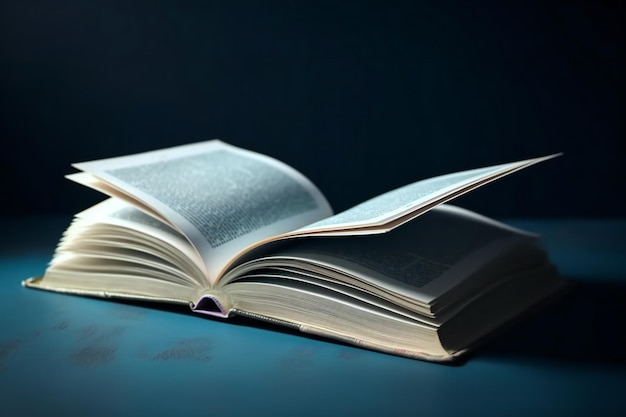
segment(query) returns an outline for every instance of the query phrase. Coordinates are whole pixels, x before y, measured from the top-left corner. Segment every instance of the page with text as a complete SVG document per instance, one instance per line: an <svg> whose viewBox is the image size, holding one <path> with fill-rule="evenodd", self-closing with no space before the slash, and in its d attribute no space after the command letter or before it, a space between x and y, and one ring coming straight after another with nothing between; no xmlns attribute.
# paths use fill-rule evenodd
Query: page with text
<svg viewBox="0 0 626 417"><path fill-rule="evenodd" d="M81 182L108 194L124 193L127 200L135 200L139 209L166 219L187 237L203 258L212 284L228 260L243 248L275 235L288 232L332 215L332 211L324 196L309 180L292 168L272 158L215 140L109 159L73 164L76 168L96 178L96 181Z"/></svg>
<svg viewBox="0 0 626 417"><path fill-rule="evenodd" d="M443 175L419 181L393 190L368 200L347 210L298 230L297 234L320 234L331 235L383 233L403 224L437 205L450 200L487 183L527 167L554 157L558 155L549 156L493 166Z"/></svg>
<svg viewBox="0 0 626 417"><path fill-rule="evenodd" d="M442 295L455 288L475 272L521 244L535 241L536 236L508 226L461 208L444 204L435 208L416 221L385 234L337 237L314 237L304 238L268 257L271 266L273 257L294 259L303 265L308 263L344 273L346 277L341 280L366 290L382 294L392 294L390 299L408 308L415 303L418 312ZM505 269L514 269L516 265L507 265Z"/></svg>

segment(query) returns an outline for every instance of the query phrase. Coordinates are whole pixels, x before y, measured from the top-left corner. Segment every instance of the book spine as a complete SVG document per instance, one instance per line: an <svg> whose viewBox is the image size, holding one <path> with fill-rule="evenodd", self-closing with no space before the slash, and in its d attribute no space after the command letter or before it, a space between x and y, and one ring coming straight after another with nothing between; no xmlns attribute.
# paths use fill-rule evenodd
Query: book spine
<svg viewBox="0 0 626 417"><path fill-rule="evenodd" d="M228 311L220 301L216 297L212 295L206 294L201 297L195 304L191 305L191 308L194 312L220 318L227 318L229 314Z"/></svg>

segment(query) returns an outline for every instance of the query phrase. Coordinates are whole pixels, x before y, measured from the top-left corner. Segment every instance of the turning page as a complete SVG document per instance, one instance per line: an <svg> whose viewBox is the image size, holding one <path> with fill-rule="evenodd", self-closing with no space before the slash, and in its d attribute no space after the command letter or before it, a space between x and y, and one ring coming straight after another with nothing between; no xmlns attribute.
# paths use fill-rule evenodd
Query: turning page
<svg viewBox="0 0 626 417"><path fill-rule="evenodd" d="M422 214L437 205L443 203L499 178L548 159L559 155L558 154L548 156L443 175L415 182L380 195L355 206L345 211L300 229L298 234L349 235L362 233L367 234L387 232Z"/></svg>
<svg viewBox="0 0 626 417"><path fill-rule="evenodd" d="M204 261L204 265L212 285L229 259L244 248L269 237L288 232L332 215L332 211L324 196L309 180L292 168L272 158L215 140L133 155L75 164L73 166L85 172L68 178L110 195L131 202L140 209L167 222L187 237Z"/></svg>

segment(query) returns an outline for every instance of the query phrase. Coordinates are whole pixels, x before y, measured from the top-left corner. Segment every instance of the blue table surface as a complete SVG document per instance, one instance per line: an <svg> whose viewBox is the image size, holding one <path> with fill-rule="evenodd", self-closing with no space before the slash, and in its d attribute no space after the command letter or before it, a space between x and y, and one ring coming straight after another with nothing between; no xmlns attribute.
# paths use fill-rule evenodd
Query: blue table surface
<svg viewBox="0 0 626 417"><path fill-rule="evenodd" d="M418 416L499 415L626 415L626 261L626 220L574 220L560 219L510 220L512 224L543 234L546 247L562 275L576 284L564 298L483 346L459 366L450 366L428 363L364 350L242 320L231 323L195 316L182 309L166 309L35 291L19 286L22 279L42 273L69 218L47 217L0 218L3 234L0 244L0 416L70 415L75 416L148 415L154 416L197 415L229 416L250 415L413 415Z"/></svg>

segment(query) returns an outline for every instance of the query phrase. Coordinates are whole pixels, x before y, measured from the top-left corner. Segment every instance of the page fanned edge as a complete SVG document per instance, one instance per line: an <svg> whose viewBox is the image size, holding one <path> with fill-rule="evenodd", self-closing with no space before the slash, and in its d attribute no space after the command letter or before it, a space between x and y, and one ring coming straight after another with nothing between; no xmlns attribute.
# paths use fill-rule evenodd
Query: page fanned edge
<svg viewBox="0 0 626 417"><path fill-rule="evenodd" d="M155 297L130 294L109 291L89 290L85 290L65 288L57 286L50 286L42 285L40 281L44 281L44 275L40 276L32 277L22 281L22 286L28 288L65 294L72 295L84 296L102 299L115 299L127 301L148 302L156 302L189 306L190 302L186 300L164 297Z"/></svg>
<svg viewBox="0 0 626 417"><path fill-rule="evenodd" d="M270 317L238 309L234 309L230 312L235 315L264 322L269 324L288 328L305 334L315 338L322 338L325 342L332 341L342 344L348 345L355 348L359 348L382 353L430 362L445 364L453 364L466 355L469 349L464 349L442 356L436 356L421 352L411 351L403 349L396 349L366 341L361 339L340 335L336 333L325 331L319 328L300 324Z"/></svg>

